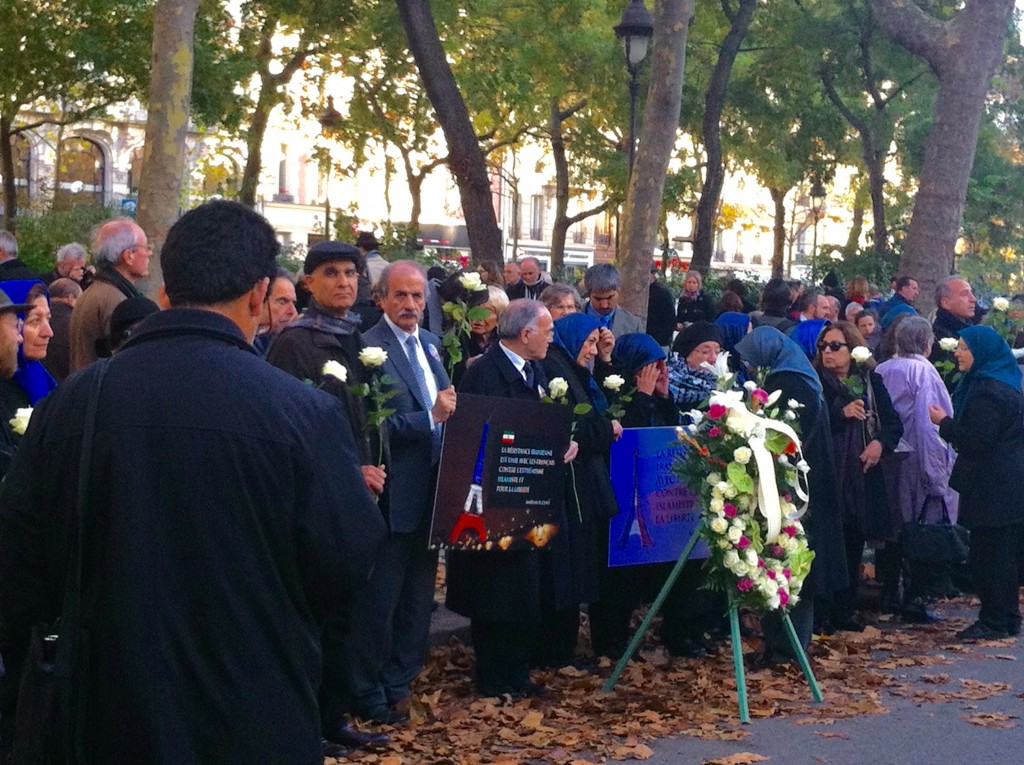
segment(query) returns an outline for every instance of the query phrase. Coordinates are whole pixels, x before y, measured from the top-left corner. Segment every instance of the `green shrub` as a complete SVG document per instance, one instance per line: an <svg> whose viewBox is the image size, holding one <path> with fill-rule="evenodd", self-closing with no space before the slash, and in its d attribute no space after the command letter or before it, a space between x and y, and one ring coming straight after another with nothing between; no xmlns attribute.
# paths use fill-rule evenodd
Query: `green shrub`
<svg viewBox="0 0 1024 765"><path fill-rule="evenodd" d="M19 257L28 267L40 274L45 274L54 268L56 251L65 244L79 242L89 248L94 230L99 224L116 216L113 209L82 205L64 210L51 211L36 215L19 216L17 230Z"/></svg>

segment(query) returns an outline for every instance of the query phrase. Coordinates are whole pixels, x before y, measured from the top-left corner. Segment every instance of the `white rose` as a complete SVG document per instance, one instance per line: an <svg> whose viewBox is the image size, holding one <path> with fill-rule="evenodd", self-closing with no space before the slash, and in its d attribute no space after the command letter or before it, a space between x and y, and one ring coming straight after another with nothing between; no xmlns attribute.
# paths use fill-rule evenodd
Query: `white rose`
<svg viewBox="0 0 1024 765"><path fill-rule="evenodd" d="M322 377L332 377L342 383L347 382L347 368L339 362L335 360L329 360L322 366Z"/></svg>
<svg viewBox="0 0 1024 765"><path fill-rule="evenodd" d="M948 337L939 340L939 345L942 350L948 352L952 352L956 350L959 344L958 338Z"/></svg>
<svg viewBox="0 0 1024 765"><path fill-rule="evenodd" d="M798 470L805 473L810 470L810 465L804 460L802 459L797 462L796 466Z"/></svg>
<svg viewBox="0 0 1024 765"><path fill-rule="evenodd" d="M746 527L746 520L739 516L732 519L731 524L734 528L740 529L742 532Z"/></svg>
<svg viewBox="0 0 1024 765"><path fill-rule="evenodd" d="M759 588L767 595L772 596L778 594L779 587L776 581L770 578L766 577L759 584Z"/></svg>
<svg viewBox="0 0 1024 765"><path fill-rule="evenodd" d="M738 561L731 569L736 576L745 576L750 573L750 568L744 561Z"/></svg>
<svg viewBox="0 0 1024 765"><path fill-rule="evenodd" d="M757 567L758 563L758 556L756 552L752 549L748 548L745 553L745 559L746 563L752 567Z"/></svg>
<svg viewBox="0 0 1024 765"><path fill-rule="evenodd" d="M724 517L717 517L711 521L710 526L712 531L718 534L722 534L726 532L728 528L728 523Z"/></svg>
<svg viewBox="0 0 1024 765"><path fill-rule="evenodd" d="M605 378L603 382L603 387L613 392L617 392L625 384L625 380L622 376L613 374Z"/></svg>
<svg viewBox="0 0 1024 765"><path fill-rule="evenodd" d="M733 544L737 544L740 540L742 536L742 529L731 525L727 533L727 537Z"/></svg>
<svg viewBox="0 0 1024 765"><path fill-rule="evenodd" d="M720 474L716 472L712 472L705 479L707 483L711 485L715 485L719 483L722 479Z"/></svg>
<svg viewBox="0 0 1024 765"><path fill-rule="evenodd" d="M804 405L798 401L794 399L789 399L787 402L787 407L790 409L798 409L803 407Z"/></svg>
<svg viewBox="0 0 1024 765"><path fill-rule="evenodd" d="M775 594L768 599L768 605L771 610L775 610L781 608L781 601L779 595Z"/></svg>
<svg viewBox="0 0 1024 765"><path fill-rule="evenodd" d="M723 493L723 496L728 499L732 499L736 497L738 493L736 487L731 484L729 484L726 489Z"/></svg>
<svg viewBox="0 0 1024 765"><path fill-rule="evenodd" d="M792 421L796 420L796 414L790 410L785 411L783 416L786 421Z"/></svg>
<svg viewBox="0 0 1024 765"><path fill-rule="evenodd" d="M724 508L724 502L721 498L715 497L710 500L709 507L712 512L719 513L723 512Z"/></svg>
<svg viewBox="0 0 1024 765"><path fill-rule="evenodd" d="M18 408L14 417L9 422L12 430L15 434L22 435L26 432L29 422L33 412L33 408L28 407L26 408Z"/></svg>
<svg viewBox="0 0 1024 765"><path fill-rule="evenodd" d="M743 384L743 388L749 392L755 390L758 386L756 382L752 380L749 380Z"/></svg>
<svg viewBox="0 0 1024 765"><path fill-rule="evenodd" d="M463 274L459 277L459 281L462 287L468 291L481 291L486 289L488 287L482 283L480 274L477 272L469 272Z"/></svg>
<svg viewBox="0 0 1024 765"><path fill-rule="evenodd" d="M718 544L719 548L726 550L731 549L732 545L727 539L719 539Z"/></svg>
<svg viewBox="0 0 1024 765"><path fill-rule="evenodd" d="M788 605L791 607L795 606L800 600L799 596L795 592L791 592L789 598Z"/></svg>
<svg viewBox="0 0 1024 765"><path fill-rule="evenodd" d="M870 349L865 346L855 346L850 352L851 359L857 363L865 363L872 355Z"/></svg>
<svg viewBox="0 0 1024 765"><path fill-rule="evenodd" d="M381 366L386 362L388 355L386 351L379 347L368 347L361 350L358 355L358 359L364 366L373 368Z"/></svg>
<svg viewBox="0 0 1024 765"><path fill-rule="evenodd" d="M1007 298L1003 297L995 297L992 302L993 309L997 311L1004 312L1008 310L1010 306L1010 302Z"/></svg>
<svg viewBox="0 0 1024 765"><path fill-rule="evenodd" d="M748 463L752 456L751 450L747 447L740 447L733 451L733 458L738 464L744 465Z"/></svg>
<svg viewBox="0 0 1024 765"><path fill-rule="evenodd" d="M563 377L557 377L550 380L548 385L550 396L553 398L562 398L567 394L569 385Z"/></svg>
<svg viewBox="0 0 1024 765"><path fill-rule="evenodd" d="M703 412L695 409L688 412L688 413L693 425L700 425L704 418Z"/></svg>
<svg viewBox="0 0 1024 765"><path fill-rule="evenodd" d="M714 489L720 493L724 495L730 485L727 481L722 480L718 482L714 485Z"/></svg>
<svg viewBox="0 0 1024 765"><path fill-rule="evenodd" d="M739 562L739 557L738 553L734 550L728 550L723 557L723 562L725 566L731 569L734 566Z"/></svg>

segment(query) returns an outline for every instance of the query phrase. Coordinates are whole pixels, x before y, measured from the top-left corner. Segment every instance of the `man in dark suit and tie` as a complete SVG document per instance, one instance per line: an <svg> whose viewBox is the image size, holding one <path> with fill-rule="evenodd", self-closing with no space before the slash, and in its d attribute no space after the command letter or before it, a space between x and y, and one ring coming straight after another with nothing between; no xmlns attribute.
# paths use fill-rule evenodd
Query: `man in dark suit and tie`
<svg viewBox="0 0 1024 765"><path fill-rule="evenodd" d="M353 667L357 715L377 722L394 723L404 720L405 715L395 707L410 695L409 684L422 669L427 651L438 555L428 544L443 422L455 411L456 397L441 360L439 337L419 327L426 298L426 275L422 267L413 261L397 261L384 268L378 283L384 317L361 337L365 347L380 347L389 354L382 370L392 379L399 393L387 402L395 411L387 420L391 460L388 473L387 492L391 533L384 557L378 563L370 583L374 628L357 631L379 648L380 667Z"/></svg>
<svg viewBox="0 0 1024 765"><path fill-rule="evenodd" d="M540 569L537 552L452 551L448 557L448 608L470 618L476 665L477 690L483 695L539 695L544 689L529 680L529 658L540 620ZM460 384L460 392L519 400L538 401L546 392L547 381L539 363L545 356L554 333L551 315L541 302L528 299L518 299L511 302L498 321L496 332L498 340L468 368ZM564 458L567 463L574 459L578 446L572 441Z"/></svg>

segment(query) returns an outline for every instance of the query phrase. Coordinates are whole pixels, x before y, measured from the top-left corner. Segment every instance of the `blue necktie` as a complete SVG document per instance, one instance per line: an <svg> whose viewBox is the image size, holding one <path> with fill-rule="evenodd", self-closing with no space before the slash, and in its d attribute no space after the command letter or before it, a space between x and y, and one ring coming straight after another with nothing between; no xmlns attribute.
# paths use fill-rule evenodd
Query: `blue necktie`
<svg viewBox="0 0 1024 765"><path fill-rule="evenodd" d="M536 374L531 362L527 361L524 369L526 386L535 393L537 389L536 378Z"/></svg>
<svg viewBox="0 0 1024 765"><path fill-rule="evenodd" d="M417 351L417 338L410 334L405 341L407 356L413 371L422 400L428 412L429 412L433 404L423 368L420 363ZM435 424L432 433L432 462L436 462L440 455L441 439L441 424Z"/></svg>

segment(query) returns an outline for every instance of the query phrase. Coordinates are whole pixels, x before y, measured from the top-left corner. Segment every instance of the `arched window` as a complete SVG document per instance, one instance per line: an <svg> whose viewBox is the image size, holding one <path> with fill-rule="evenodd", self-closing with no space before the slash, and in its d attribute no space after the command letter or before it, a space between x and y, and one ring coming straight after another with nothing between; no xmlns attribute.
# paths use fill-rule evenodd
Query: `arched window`
<svg viewBox="0 0 1024 765"><path fill-rule="evenodd" d="M106 161L102 150L98 144L86 138L74 137L65 139L61 143L61 156L57 176L57 188L55 194L55 207L64 208L86 204L98 206L103 206L106 199Z"/></svg>

